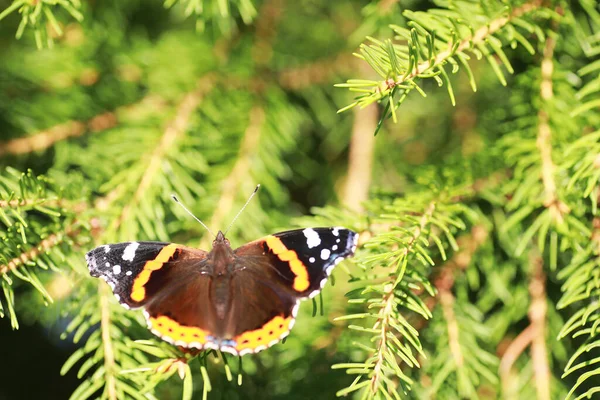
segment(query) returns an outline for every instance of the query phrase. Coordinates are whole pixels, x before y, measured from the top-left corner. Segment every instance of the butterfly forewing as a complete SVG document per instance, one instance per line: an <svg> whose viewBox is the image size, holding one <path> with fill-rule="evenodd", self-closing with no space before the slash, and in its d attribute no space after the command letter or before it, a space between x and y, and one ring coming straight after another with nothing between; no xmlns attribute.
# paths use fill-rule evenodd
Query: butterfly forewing
<svg viewBox="0 0 600 400"><path fill-rule="evenodd" d="M200 260L207 254L201 251L170 243L158 242L126 242L104 245L96 248L85 254L91 276L101 278L109 284L120 303L126 307L133 308L142 306L146 303L153 293L161 289L164 284L163 276L166 271L184 261Z"/></svg>
<svg viewBox="0 0 600 400"><path fill-rule="evenodd" d="M235 250L235 254L239 257L255 257L253 264L267 273L268 270L274 270L280 282L300 298L313 297L322 289L335 265L344 259L353 255L356 249L358 235L353 231L339 227L332 228L310 228L281 232L250 243ZM256 261L256 257L262 257L261 261Z"/></svg>

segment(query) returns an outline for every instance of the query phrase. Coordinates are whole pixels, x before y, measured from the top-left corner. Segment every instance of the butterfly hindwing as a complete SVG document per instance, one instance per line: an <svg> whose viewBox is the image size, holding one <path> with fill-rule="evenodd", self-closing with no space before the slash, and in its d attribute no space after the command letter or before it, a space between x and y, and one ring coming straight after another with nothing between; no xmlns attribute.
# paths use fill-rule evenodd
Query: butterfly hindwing
<svg viewBox="0 0 600 400"><path fill-rule="evenodd" d="M263 257L261 264L264 269L274 268L280 280L300 298L313 297L322 289L335 265L344 259L353 255L356 249L358 235L353 231L339 227L332 228L310 228L287 231L271 235L243 246L234 251L236 255L242 257L246 256Z"/></svg>

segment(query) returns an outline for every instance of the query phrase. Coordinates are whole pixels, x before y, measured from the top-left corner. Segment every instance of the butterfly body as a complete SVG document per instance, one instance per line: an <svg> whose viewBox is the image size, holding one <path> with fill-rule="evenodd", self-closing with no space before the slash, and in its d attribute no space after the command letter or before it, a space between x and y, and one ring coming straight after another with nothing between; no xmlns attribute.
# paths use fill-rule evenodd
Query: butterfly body
<svg viewBox="0 0 600 400"><path fill-rule="evenodd" d="M177 346L200 349L217 349L238 355L257 352L273 345L288 335L294 323L300 301L318 294L335 265L355 252L358 234L343 228L309 228L274 234L242 246L234 250L221 231L217 234L210 252L170 243L156 242L131 242L103 245L89 252L86 256L91 276L102 278L109 284L120 303L127 308L143 308L149 327L154 334Z"/></svg>

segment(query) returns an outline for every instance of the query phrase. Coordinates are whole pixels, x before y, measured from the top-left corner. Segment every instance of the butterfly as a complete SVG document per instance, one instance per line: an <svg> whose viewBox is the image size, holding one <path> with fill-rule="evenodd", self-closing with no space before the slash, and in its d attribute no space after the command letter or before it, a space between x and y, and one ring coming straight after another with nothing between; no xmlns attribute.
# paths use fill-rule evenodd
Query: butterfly
<svg viewBox="0 0 600 400"><path fill-rule="evenodd" d="M142 308L151 333L174 345L199 350L214 349L240 356L261 351L277 343L288 335L294 324L300 301L316 296L324 286L335 265L344 259L354 255L358 239L358 233L340 227L325 227L293 230L277 233L232 249L229 241L221 231L215 236L210 252L173 243L141 241L102 245L88 252L85 256L91 276L101 278L107 282L120 304L127 308Z"/></svg>

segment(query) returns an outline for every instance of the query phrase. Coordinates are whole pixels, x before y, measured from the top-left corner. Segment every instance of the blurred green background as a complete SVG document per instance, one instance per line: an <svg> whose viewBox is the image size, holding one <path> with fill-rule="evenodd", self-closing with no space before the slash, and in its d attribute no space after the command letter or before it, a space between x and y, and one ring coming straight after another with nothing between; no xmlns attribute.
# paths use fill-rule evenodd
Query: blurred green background
<svg viewBox="0 0 600 400"><path fill-rule="evenodd" d="M352 102L354 94L333 85L351 78L380 79L366 64L352 55L367 36L390 38L389 24L406 24L402 10L430 10L430 1L271 0L248 2L207 1L207 16L188 15L190 1L180 1L169 8L161 0L85 1L78 10L84 17L81 22L61 6L54 8L61 36L49 18L40 24L44 34L37 37L34 29L25 29L19 41L14 38L21 20L15 12L0 22L0 166L49 177L46 191L60 201L29 214L34 244L64 230L64 241L44 261L61 272L40 271L39 276L54 304L18 278L12 284L20 327L13 331L10 318L0 318L0 399L66 399L103 364L100 356L93 368L76 375L84 361L61 377L61 365L93 336L100 323L100 309L109 310L114 328L111 339L122 346L120 365L134 365L127 351L133 340L151 338L138 313L123 311L110 295L110 306L98 306L104 295L96 280L88 279L83 253L101 243L131 240L161 240L208 248L210 241L203 229L169 202L173 192L213 230L224 229L257 183L263 187L228 235L234 247L276 231L302 225L344 222L352 227L365 227L371 214L359 214L361 200L372 199L366 210L384 210L384 205L408 193L471 184L500 172L500 181L517 162L507 160L500 138L519 129L519 115L536 115L540 59L519 46L508 53L515 75L505 74L508 88L502 85L487 60L470 62L478 90L473 93L467 73L452 76L456 107L433 79L420 82L427 98L414 93L402 105L397 124L387 119L375 140L372 136L383 108L378 106L338 114L338 110ZM364 352L353 343L357 334L335 318L362 310L359 305L348 304L345 294L355 287L347 270L357 267L350 263L335 270L335 285L327 284L322 299L304 302L293 331L286 341L257 355L243 358L243 386L236 385L237 359L229 358L235 382L228 382L221 359L210 356L207 365L212 386L210 399L331 399L355 377L330 367L338 362L364 362ZM497 229L511 213L504 208L516 189L508 183L505 187L464 200L466 205L489 220L468 223L468 229L484 226L487 235L469 270L456 283L459 301L474 308L466 312L478 342L493 361L471 376L481 398L499 398L499 386L483 376L505 347L527 324L527 255L511 254L528 224L508 232ZM553 341L566 316L553 312L548 318L554 376L560 376L568 355L580 344ZM436 351L446 326L410 321L421 328L428 358L438 361ZM421 372L405 369L423 394L444 365L431 363ZM182 382L176 375L156 388L157 399L181 398ZM547 298L554 303L561 296L560 279L549 273ZM192 362L194 399L203 396L199 361ZM352 157L351 139L361 135L367 154ZM580 68L580 60L565 50L563 70ZM17 174L8 169L1 186L12 190ZM352 166L366 172L355 193L349 188L357 176ZM521 358L519 365L526 377L519 385L532 379L530 364ZM323 206L330 206L324 218L303 218ZM569 375L554 393L562 393L576 378ZM226 17L219 12L219 3L232 4ZM535 128L522 136L535 140ZM0 0L0 11L14 3ZM539 32L533 29L528 37L531 41ZM444 323L439 306L434 313ZM435 252L436 263L444 258Z"/></svg>

